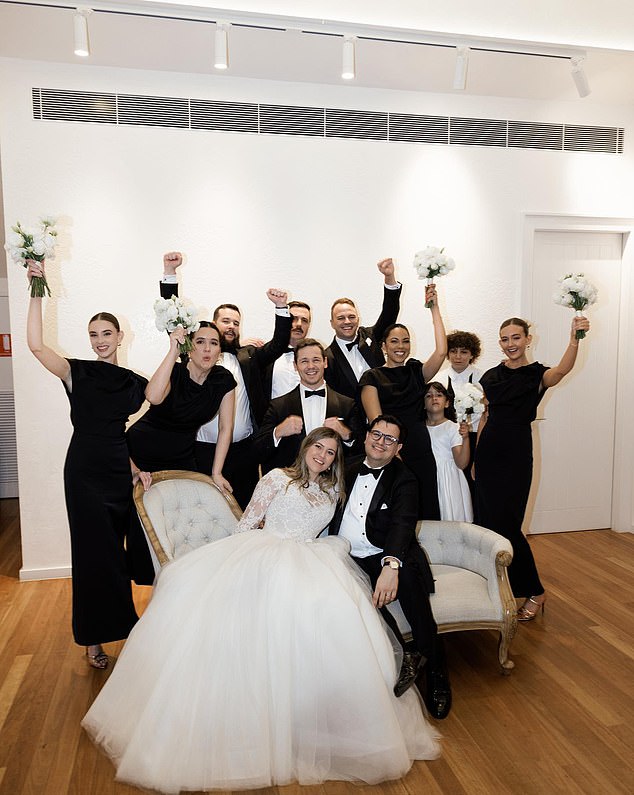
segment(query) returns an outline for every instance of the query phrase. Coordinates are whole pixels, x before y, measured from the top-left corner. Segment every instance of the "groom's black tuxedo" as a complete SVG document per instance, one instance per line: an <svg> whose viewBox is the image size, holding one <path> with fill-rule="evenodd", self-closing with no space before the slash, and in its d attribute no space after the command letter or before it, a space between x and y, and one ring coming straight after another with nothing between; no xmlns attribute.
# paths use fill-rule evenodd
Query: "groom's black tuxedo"
<svg viewBox="0 0 634 795"><path fill-rule="evenodd" d="M401 285L396 289L389 289L384 286L384 295L381 314L373 326L358 328L358 344L359 352L371 368L383 366L385 362L381 347L381 341L385 330L397 320L400 305ZM332 341L326 352L328 364L325 374L326 382L339 393L358 400L358 379L335 337Z"/></svg>
<svg viewBox="0 0 634 795"><path fill-rule="evenodd" d="M368 557L354 557L355 562L368 574L374 587L382 569L380 560L385 556L391 556L401 560L397 597L412 630L413 639L419 651L428 659L433 659L437 653L437 629L429 601L429 594L434 592L434 582L429 562L416 537L418 498L418 484L416 478L398 458L394 458L385 468L376 486L365 521L365 532L368 541L383 551ZM346 500L343 506L338 507L329 529L329 534L338 534L340 529L346 505L364 459L360 457L349 462L346 467ZM383 613L388 623L399 634L388 611L384 609Z"/></svg>
<svg viewBox="0 0 634 795"><path fill-rule="evenodd" d="M303 387L299 385L288 393L272 400L254 440L255 454L262 467L262 475L274 468L291 466L295 460L302 442L306 435L304 428L301 433L281 438L278 447L274 445L273 434L274 428L291 415L300 416L304 421L300 391ZM359 410L353 400L338 393L330 388L326 389L326 417L337 417L350 429L354 442L358 441L362 427ZM314 400L318 398L308 398Z"/></svg>

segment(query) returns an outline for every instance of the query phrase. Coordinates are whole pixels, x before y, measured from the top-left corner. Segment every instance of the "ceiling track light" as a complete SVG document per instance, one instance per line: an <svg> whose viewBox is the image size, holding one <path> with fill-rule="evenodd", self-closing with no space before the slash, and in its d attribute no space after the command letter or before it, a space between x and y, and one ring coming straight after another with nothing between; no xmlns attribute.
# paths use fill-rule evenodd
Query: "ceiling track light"
<svg viewBox="0 0 634 795"><path fill-rule="evenodd" d="M91 8L81 7L77 7L73 19L74 41L74 54L83 57L88 57L90 53L87 16L91 13Z"/></svg>
<svg viewBox="0 0 634 795"><path fill-rule="evenodd" d="M469 47L463 46L458 46L457 49L455 69L453 83L453 89L458 90L464 90L466 87L470 51Z"/></svg>
<svg viewBox="0 0 634 795"><path fill-rule="evenodd" d="M224 70L228 68L228 23L217 22L216 27L214 41L214 67L220 70Z"/></svg>
<svg viewBox="0 0 634 795"><path fill-rule="evenodd" d="M355 37L349 36L345 36L343 42L342 65L342 70L341 77L346 80L350 80L355 78Z"/></svg>
<svg viewBox="0 0 634 795"><path fill-rule="evenodd" d="M583 67L584 57L573 57L571 60L572 76L578 93L581 98L588 96L591 92L587 77Z"/></svg>

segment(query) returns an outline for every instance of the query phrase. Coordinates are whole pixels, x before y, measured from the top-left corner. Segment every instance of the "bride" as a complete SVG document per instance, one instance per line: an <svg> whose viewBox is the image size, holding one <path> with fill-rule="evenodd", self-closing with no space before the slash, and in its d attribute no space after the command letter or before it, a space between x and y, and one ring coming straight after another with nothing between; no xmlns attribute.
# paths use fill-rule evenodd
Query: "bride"
<svg viewBox="0 0 634 795"><path fill-rule="evenodd" d="M321 426L306 436L294 466L270 471L259 483L234 535L200 548L168 564L160 574L148 609L131 633L115 669L81 724L113 760L119 780L173 794L182 790L247 789L291 783L314 784L329 779L374 783L403 776L415 759L431 759L438 755L437 735L424 718L420 698L414 688L398 699L392 693L401 661L395 659L394 645L371 601L369 584L348 555L348 543L339 537L315 538L330 520L343 489L343 458L338 433Z"/></svg>

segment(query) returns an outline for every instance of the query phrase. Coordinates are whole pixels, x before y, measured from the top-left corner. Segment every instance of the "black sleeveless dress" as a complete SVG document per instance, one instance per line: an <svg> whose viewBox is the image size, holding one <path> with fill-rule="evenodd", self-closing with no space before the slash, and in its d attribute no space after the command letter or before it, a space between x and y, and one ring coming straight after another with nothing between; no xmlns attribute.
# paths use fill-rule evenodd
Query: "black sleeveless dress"
<svg viewBox="0 0 634 795"><path fill-rule="evenodd" d="M71 391L64 385L70 402L73 431L64 467L64 485L71 540L72 574L73 635L76 643L87 646L126 638L137 619L132 597L131 584L126 562L124 539L128 529L132 507L131 473L125 435L125 425L130 415L138 411L143 402L146 379L127 369L103 362L70 359Z"/></svg>
<svg viewBox="0 0 634 795"><path fill-rule="evenodd" d="M525 598L543 593L544 589L540 581L531 548L521 530L531 486L533 465L531 423L536 418L536 409L546 391L541 382L547 367L537 362L513 369L501 364L485 372L480 381L488 402L488 418L480 436L475 455L475 486L478 523L507 538L513 544L513 561L509 569L510 582L515 596Z"/></svg>
<svg viewBox="0 0 634 795"><path fill-rule="evenodd" d="M224 395L236 386L235 380L229 371L219 365L212 367L203 384L198 384L190 376L186 364L176 361L170 377L170 392L161 404L151 406L143 416L129 428L127 436L130 455L140 469L150 472L166 469L180 469L193 471L197 470L194 452L196 435L199 428L213 418L218 411Z"/></svg>
<svg viewBox="0 0 634 795"><path fill-rule="evenodd" d="M360 389L367 385L376 387L383 414L391 414L400 420L407 428L407 438L401 451L401 459L415 475L419 484L419 519L440 519L440 510L438 497L436 464L426 423L423 395L425 384L422 371L422 363L415 359L409 359L404 366L375 368L365 372L360 379Z"/></svg>

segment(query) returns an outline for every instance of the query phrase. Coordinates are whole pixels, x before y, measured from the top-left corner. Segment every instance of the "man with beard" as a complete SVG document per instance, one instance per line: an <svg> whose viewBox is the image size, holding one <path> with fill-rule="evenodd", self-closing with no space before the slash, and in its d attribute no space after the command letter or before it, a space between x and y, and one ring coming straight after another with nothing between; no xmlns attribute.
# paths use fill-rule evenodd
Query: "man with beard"
<svg viewBox="0 0 634 795"><path fill-rule="evenodd" d="M263 385L264 372L288 349L292 321L287 304L287 294L284 290L269 289L266 296L275 304L275 329L272 339L262 346L240 345L241 312L235 304L222 304L214 310L213 320L220 330L223 353L217 362L231 372L237 382L233 439L222 472L233 488L233 495L244 510L258 480L258 465L253 448L253 435L264 415L268 402ZM218 422L217 417L199 429L195 449L197 469L210 475L218 432ZM179 293L175 270L182 264L181 252L169 252L164 255L164 275L160 285L161 297L168 298Z"/></svg>

